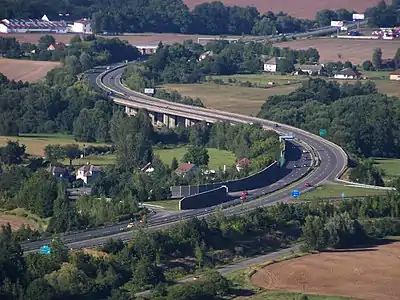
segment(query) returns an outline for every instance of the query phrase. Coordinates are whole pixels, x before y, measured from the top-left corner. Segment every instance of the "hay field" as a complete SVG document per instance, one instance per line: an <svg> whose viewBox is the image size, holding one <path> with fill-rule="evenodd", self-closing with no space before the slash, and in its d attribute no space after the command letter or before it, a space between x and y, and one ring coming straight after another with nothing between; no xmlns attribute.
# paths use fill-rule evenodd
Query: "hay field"
<svg viewBox="0 0 400 300"><path fill-rule="evenodd" d="M350 40L330 38L322 38L320 39L308 39L277 43L276 46L281 47L288 47L294 49L301 49L316 48L319 52L321 62L330 61L350 61L354 64L360 64L366 60L371 60L373 51L376 48L381 48L383 53L383 58L393 58L398 48L400 48L400 41L376 40Z"/></svg>

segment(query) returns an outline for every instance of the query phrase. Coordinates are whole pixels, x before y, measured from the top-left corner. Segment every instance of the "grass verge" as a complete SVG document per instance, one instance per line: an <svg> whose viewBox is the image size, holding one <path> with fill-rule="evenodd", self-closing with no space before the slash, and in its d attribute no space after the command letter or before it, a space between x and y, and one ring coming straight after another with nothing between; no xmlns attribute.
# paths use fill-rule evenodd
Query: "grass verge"
<svg viewBox="0 0 400 300"><path fill-rule="evenodd" d="M153 201L143 203L146 204L161 206L166 210L175 211L179 210L179 201L181 200L163 200L159 201Z"/></svg>
<svg viewBox="0 0 400 300"><path fill-rule="evenodd" d="M357 197L368 196L383 195L387 195L388 191L384 190L369 189L347 186L339 184L327 184L318 187L311 191L304 193L300 196L300 200L310 200L318 198L341 198L343 193L345 197Z"/></svg>

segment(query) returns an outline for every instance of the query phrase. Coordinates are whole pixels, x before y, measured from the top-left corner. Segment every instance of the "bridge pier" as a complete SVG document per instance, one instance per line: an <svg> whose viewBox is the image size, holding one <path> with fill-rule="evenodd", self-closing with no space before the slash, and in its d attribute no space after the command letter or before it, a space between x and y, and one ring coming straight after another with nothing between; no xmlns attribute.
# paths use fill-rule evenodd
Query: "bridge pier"
<svg viewBox="0 0 400 300"><path fill-rule="evenodd" d="M148 114L151 120L151 122L153 126L156 125L156 117L154 112L148 112Z"/></svg>
<svg viewBox="0 0 400 300"><path fill-rule="evenodd" d="M185 127L190 127L194 125L196 123L192 120L187 118L185 118Z"/></svg>
<svg viewBox="0 0 400 300"><path fill-rule="evenodd" d="M177 117L173 115L169 115L169 126L167 127L172 128L176 127L177 123Z"/></svg>

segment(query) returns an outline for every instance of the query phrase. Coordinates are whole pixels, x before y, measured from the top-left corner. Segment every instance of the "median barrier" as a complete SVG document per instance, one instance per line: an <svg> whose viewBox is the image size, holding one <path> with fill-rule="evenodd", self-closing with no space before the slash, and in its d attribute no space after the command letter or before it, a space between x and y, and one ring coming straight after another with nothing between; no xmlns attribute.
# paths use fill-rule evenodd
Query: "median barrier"
<svg viewBox="0 0 400 300"><path fill-rule="evenodd" d="M344 39L350 39L367 40L377 40L381 37L377 36L350 36L344 35L340 35L338 36L337 37L337 38Z"/></svg>
<svg viewBox="0 0 400 300"><path fill-rule="evenodd" d="M179 209L181 210L196 209L205 208L221 204L226 202L229 200L228 195L228 188L225 186L221 186L221 187L205 192L194 195L189 196L182 198L179 202Z"/></svg>

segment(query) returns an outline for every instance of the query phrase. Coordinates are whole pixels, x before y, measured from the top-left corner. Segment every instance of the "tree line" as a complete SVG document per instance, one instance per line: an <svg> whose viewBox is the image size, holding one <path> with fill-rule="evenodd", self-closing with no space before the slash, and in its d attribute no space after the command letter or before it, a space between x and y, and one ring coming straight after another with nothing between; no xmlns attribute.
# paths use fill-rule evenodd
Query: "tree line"
<svg viewBox="0 0 400 300"><path fill-rule="evenodd" d="M138 50L129 44L118 39L108 39L89 37L83 41L79 36L72 38L70 47L48 51L47 47L54 42L54 37L45 35L38 44L41 49L46 49L39 53L51 53L51 58L62 62L64 66L51 70L42 82L34 84L10 81L4 75L0 74L0 104L2 108L0 114L0 135L17 135L21 133L50 133L61 132L74 133L78 141L108 141L109 123L114 107L110 99L104 95L92 90L85 78L77 75L98 65L110 64L127 59L134 60L140 56ZM14 47L1 50L14 53ZM15 42L14 38L3 38L13 44Z"/></svg>
<svg viewBox="0 0 400 300"><path fill-rule="evenodd" d="M204 34L216 35L223 34L230 34L241 35L245 34L262 35L268 35L282 33L302 32L317 26L319 22L317 21L299 19L282 12L274 13L270 11L262 14L254 7L225 6L222 2L202 3L196 6L193 10L189 10L182 0L176 0L170 1L167 7L163 1L155 0L139 1L128 3L118 0L97 2L92 0L88 0L81 3L75 2L63 2L55 4L48 0L37 3L29 0L22 9L15 2L8 0L1 0L0 18L41 18L44 11L52 19L56 20L64 17L67 12L69 21L90 17L92 21L92 27L95 33L152 32L160 32ZM58 15L62 13L62 17Z"/></svg>
<svg viewBox="0 0 400 300"><path fill-rule="evenodd" d="M266 248L275 249L301 241L305 251L317 250L322 251L328 248L344 248L377 244L377 240L387 236L400 234L400 197L397 192L384 196L367 198L363 200L355 199L333 203L318 202L301 205L293 204L282 204L258 209L240 216L225 216L219 212L206 219L194 219L174 225L171 228L159 231L148 231L140 224L133 231L131 241L125 244L120 240L110 240L98 249L106 254L93 256L90 252L78 251L69 251L58 238L53 239L49 256L31 252L25 257L10 227L4 227L0 235L0 266L2 270L0 281L0 291L2 299L20 299L24 297L35 300L62 299L73 297L80 299L135 299L135 294L144 290L151 289L150 299L216 299L222 296L234 296L236 292L233 284L214 271L209 272L197 282L180 286L171 285L175 280L193 272L214 267L222 262L228 262L237 257L248 257L263 253Z"/></svg>

